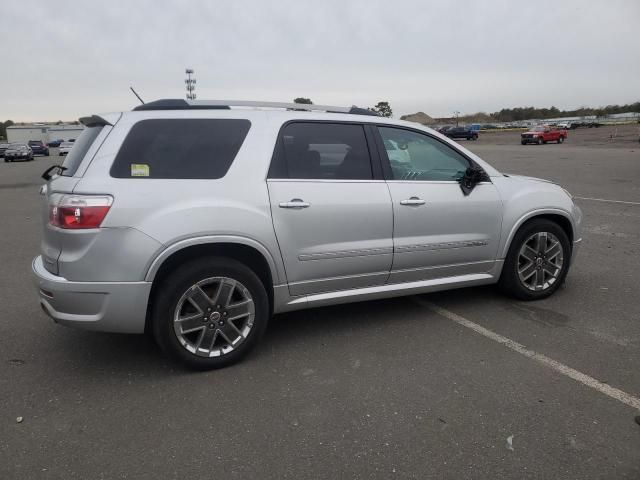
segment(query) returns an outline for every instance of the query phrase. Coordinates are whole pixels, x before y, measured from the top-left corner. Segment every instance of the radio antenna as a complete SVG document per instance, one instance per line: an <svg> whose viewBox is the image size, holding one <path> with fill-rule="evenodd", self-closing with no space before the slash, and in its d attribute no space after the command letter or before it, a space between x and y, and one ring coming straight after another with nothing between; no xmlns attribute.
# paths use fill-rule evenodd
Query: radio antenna
<svg viewBox="0 0 640 480"><path fill-rule="evenodd" d="M130 89L133 93L138 99L141 103L142 104L144 105L145 103L142 99L137 93L131 85L130 88Z"/></svg>

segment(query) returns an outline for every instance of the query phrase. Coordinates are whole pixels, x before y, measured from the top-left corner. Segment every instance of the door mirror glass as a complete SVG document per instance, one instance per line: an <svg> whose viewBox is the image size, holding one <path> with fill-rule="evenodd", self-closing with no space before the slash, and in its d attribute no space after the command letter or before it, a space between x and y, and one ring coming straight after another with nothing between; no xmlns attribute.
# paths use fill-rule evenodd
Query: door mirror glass
<svg viewBox="0 0 640 480"><path fill-rule="evenodd" d="M463 177L459 180L460 186L462 191L465 196L469 195L476 185L482 181L485 180L486 174L481 168L473 166L474 167L468 167L465 172Z"/></svg>

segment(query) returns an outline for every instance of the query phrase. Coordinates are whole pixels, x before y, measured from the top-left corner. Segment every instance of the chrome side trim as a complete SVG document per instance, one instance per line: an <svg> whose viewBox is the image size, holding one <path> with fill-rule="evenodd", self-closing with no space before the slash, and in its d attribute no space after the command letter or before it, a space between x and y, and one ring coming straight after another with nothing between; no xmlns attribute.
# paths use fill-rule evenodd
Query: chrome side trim
<svg viewBox="0 0 640 480"><path fill-rule="evenodd" d="M272 178L268 178L266 183L332 183L330 184L339 183L385 183L385 180L371 179L308 179L304 179L286 178L282 179Z"/></svg>
<svg viewBox="0 0 640 480"><path fill-rule="evenodd" d="M325 252L310 254L303 254L298 256L299 261L308 261L328 259L347 258L352 257L376 255L389 254L393 253L393 247L386 247L384 248L379 248L361 249L329 252Z"/></svg>
<svg viewBox="0 0 640 480"><path fill-rule="evenodd" d="M472 240L468 241L444 242L440 243L424 244L401 246L395 248L395 253L402 253L420 251L437 250L484 246L488 245L488 241L484 240Z"/></svg>
<svg viewBox="0 0 640 480"><path fill-rule="evenodd" d="M312 283L325 282L338 281L348 279L364 278L371 277L375 277L383 275L389 275L390 271L386 270L382 271L351 275L332 277L311 279L309 280L304 280L296 282L292 282L287 285L291 286L302 285Z"/></svg>
<svg viewBox="0 0 640 480"><path fill-rule="evenodd" d="M314 307L395 297L438 291L475 285L481 285L495 283L499 277L490 273L470 274L411 282L392 284L329 292L293 298L286 303L279 306L276 313Z"/></svg>

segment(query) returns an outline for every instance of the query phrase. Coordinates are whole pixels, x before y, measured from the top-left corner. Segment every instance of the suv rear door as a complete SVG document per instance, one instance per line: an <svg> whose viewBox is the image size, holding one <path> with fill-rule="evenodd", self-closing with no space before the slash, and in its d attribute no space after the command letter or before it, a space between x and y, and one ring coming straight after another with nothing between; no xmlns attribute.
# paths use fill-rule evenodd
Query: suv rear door
<svg viewBox="0 0 640 480"><path fill-rule="evenodd" d="M389 191L383 179L379 161L372 162L373 137L369 127L358 123L296 121L285 124L280 130L268 177L268 186L274 227L284 263L290 292L293 296L384 284L390 271L393 255L393 216Z"/></svg>

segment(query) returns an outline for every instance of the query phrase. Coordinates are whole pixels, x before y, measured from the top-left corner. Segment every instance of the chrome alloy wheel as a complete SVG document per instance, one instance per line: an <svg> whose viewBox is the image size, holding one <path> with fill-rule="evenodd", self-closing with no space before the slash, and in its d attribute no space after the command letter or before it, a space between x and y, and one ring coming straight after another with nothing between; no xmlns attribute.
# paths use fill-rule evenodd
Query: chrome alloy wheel
<svg viewBox="0 0 640 480"><path fill-rule="evenodd" d="M556 236L549 232L537 232L529 237L523 244L519 252L517 269L519 278L523 286L532 291L542 291L547 289L557 281L561 273L564 260L564 253L562 245Z"/></svg>
<svg viewBox="0 0 640 480"><path fill-rule="evenodd" d="M227 277L213 277L202 280L191 286L182 296L178 302L174 315L174 332L181 345L187 350L193 354L204 357L218 357L229 353L237 348L247 337L252 329L255 315L255 308L253 299L248 289L238 281Z"/></svg>

